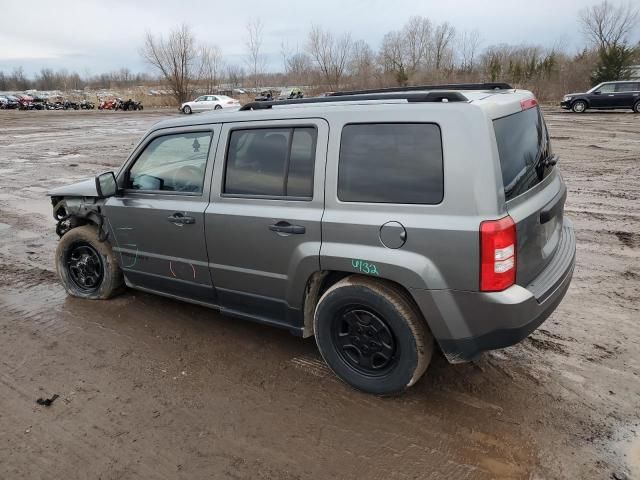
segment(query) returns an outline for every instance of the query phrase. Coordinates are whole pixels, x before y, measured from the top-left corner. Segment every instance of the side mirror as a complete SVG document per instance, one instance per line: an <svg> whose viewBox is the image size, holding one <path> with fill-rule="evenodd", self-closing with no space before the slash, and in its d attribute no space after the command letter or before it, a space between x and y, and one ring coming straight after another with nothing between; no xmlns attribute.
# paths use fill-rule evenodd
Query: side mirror
<svg viewBox="0 0 640 480"><path fill-rule="evenodd" d="M594 91L593 94L598 95L602 94L601 93L600 91Z"/></svg>
<svg viewBox="0 0 640 480"><path fill-rule="evenodd" d="M110 172L106 172L96 176L95 178L96 184L96 190L99 198L107 198L116 195L117 191L117 184L116 180L115 175L111 170Z"/></svg>

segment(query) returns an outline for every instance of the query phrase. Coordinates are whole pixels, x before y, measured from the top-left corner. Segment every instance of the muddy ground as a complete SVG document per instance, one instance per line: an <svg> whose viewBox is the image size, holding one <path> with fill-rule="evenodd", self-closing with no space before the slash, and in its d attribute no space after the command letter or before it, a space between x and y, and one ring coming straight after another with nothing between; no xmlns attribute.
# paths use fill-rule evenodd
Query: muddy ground
<svg viewBox="0 0 640 480"><path fill-rule="evenodd" d="M577 265L572 286L560 307L538 331L519 345L484 355L478 363L452 366L438 356L420 383L400 398L381 399L356 392L334 378L323 363L312 339L300 340L283 331L222 316L211 310L132 291L106 303L67 298L54 273L53 256L57 240L45 190L120 165L144 130L169 112L0 112L0 478L201 479L339 479L640 478L640 115L619 112L576 115L550 109L546 114L555 149L570 192L566 212L575 223L578 241ZM49 408L35 404L36 398L61 395Z"/></svg>

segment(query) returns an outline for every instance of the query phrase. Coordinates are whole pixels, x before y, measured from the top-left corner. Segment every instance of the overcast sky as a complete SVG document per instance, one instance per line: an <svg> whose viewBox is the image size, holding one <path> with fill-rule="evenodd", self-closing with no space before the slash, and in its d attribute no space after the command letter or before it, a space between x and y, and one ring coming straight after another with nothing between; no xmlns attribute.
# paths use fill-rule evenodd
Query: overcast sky
<svg viewBox="0 0 640 480"><path fill-rule="evenodd" d="M126 67L134 71L149 70L138 55L145 31L164 35L180 22L188 22L193 28L199 41L220 45L227 62L242 64L245 51L246 25L249 19L259 17L264 25L264 52L268 59L269 71L281 70L280 46L283 41L292 48L304 48L307 32L313 22L338 33L349 31L354 39L364 39L376 50L385 32L400 28L411 15L424 15L436 22L449 21L460 31L477 29L480 33L483 47L498 43L529 43L550 46L559 43L570 51L578 50L584 44L576 20L578 10L599 1L587 0L315 0L282 1L278 0L210 1L176 0L83 0L31 0L25 3L15 0L0 0L0 70L10 70L21 65L29 75L44 67L95 74ZM638 32L634 32L634 41L639 38Z"/></svg>

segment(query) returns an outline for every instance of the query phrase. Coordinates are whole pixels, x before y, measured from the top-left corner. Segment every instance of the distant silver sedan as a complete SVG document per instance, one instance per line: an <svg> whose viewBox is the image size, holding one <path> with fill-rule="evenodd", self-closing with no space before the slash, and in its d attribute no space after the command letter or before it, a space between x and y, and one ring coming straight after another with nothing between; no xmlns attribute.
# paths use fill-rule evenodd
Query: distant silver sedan
<svg viewBox="0 0 640 480"><path fill-rule="evenodd" d="M193 101L183 103L180 109L183 113L188 114L205 111L225 109L230 108L236 109L241 106L239 101L224 95L204 95L197 98Z"/></svg>

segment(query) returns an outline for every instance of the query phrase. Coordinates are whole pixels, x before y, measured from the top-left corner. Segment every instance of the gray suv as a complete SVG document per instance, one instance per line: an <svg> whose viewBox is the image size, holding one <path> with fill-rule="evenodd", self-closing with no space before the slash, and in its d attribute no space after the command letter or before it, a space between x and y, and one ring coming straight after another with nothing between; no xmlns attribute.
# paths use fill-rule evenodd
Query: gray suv
<svg viewBox="0 0 640 480"><path fill-rule="evenodd" d="M301 337L315 336L320 352L332 370L354 388L377 394L396 393L414 384L426 370L436 345L451 363L473 360L483 351L509 346L525 338L553 312L569 288L575 262L575 238L570 221L562 216L567 190L556 164L543 116L532 94L503 84L469 84L336 93L326 97L250 103L237 112L166 120L152 126L117 173L107 172L87 181L50 191L58 231L57 270L68 294L87 299L108 299L126 286L217 309L224 314L281 327Z"/></svg>

